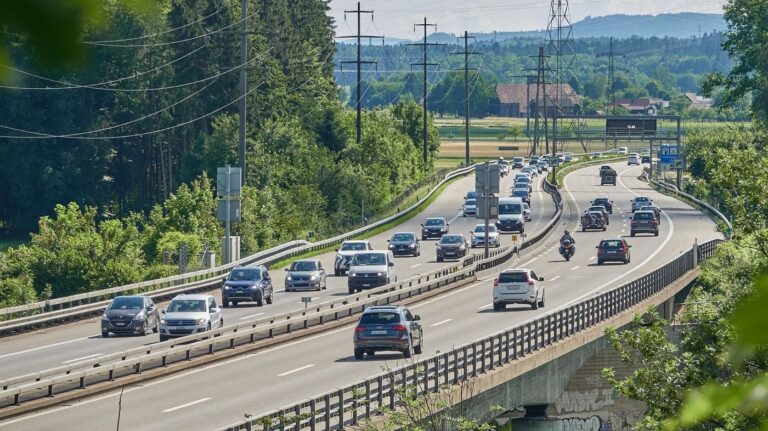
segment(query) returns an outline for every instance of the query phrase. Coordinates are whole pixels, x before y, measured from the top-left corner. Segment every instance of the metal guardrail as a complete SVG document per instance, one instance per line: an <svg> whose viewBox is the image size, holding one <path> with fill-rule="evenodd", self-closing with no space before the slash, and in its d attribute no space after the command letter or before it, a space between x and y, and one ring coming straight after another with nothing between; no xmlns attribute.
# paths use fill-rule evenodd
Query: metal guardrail
<svg viewBox="0 0 768 431"><path fill-rule="evenodd" d="M269 265L278 261L305 253L323 249L359 235L364 234L401 217L416 209L436 192L438 188L451 179L465 175L473 171L476 166L472 165L452 171L444 176L427 194L405 210L366 226L316 243L308 243L304 241L293 241L231 263L206 270L97 291L8 308L0 309L0 335L21 331L61 321L72 320L90 316L101 311L113 297L125 294L150 294L155 300L174 296L178 293L213 289L219 286L232 268L255 263Z"/></svg>
<svg viewBox="0 0 768 431"><path fill-rule="evenodd" d="M397 408L405 392L410 396L426 395L440 391L446 385L456 385L480 374L524 357L624 312L661 291L694 268L696 263L711 257L722 240L714 240L693 248L667 264L644 276L618 287L555 312L435 356L378 375L354 384L225 428L226 431L287 429L296 430L337 430L357 423L380 412ZM698 259L693 255L695 249Z"/></svg>
<svg viewBox="0 0 768 431"><path fill-rule="evenodd" d="M651 178L644 169L643 174L649 182L666 191L683 197L690 201L691 201L698 205L707 209L719 217L728 228L732 231L733 227L729 219L716 208L706 202L695 197L687 193L680 191L676 186L663 181L661 181Z"/></svg>
<svg viewBox="0 0 768 431"><path fill-rule="evenodd" d="M351 316L372 305L389 304L475 277L476 272L496 267L508 261L521 250L531 247L544 239L559 220L562 213L560 202L562 198L556 188L545 181L544 187L556 204L556 213L543 230L534 235L519 247L506 247L491 251L488 260L479 254L466 257L456 264L355 295L321 303L309 309L303 309L229 326L215 330L183 337L81 361L67 365L0 381L0 408L73 390L81 389L99 382L110 381L151 369L189 360L195 357L207 355L303 329Z"/></svg>

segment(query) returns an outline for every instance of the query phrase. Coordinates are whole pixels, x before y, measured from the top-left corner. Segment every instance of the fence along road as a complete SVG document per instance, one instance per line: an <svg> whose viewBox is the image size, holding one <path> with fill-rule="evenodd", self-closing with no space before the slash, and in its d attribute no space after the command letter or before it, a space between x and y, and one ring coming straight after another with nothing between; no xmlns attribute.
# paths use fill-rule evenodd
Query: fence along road
<svg viewBox="0 0 768 431"><path fill-rule="evenodd" d="M145 383L140 387L127 387L123 396L122 422L127 428L166 429L170 425L187 429L209 429L230 424L247 413L256 415L377 375L383 365L396 366L400 361L400 355L378 355L372 360L356 361L352 360L351 327L346 327L220 362L212 366ZM678 201L651 191L646 184L632 179L640 170L618 166L623 183L640 193L651 195L677 227L671 236L669 219L662 222L662 231L659 237L638 237L627 240L634 245L632 262L628 265L608 265L597 267L591 258L598 238L619 236L623 227L620 217L634 193L622 187L596 186L596 166L581 170L568 177L567 185L581 209L598 194L609 194L618 206L608 232L576 233L577 253L572 262L564 263L552 246L542 254L524 256L520 265L533 268L546 279L546 307L535 312L525 307L512 307L505 313L492 313L490 304L492 280L480 281L413 306L413 311L422 316L426 345L424 358L439 350L446 353L455 346L474 341L551 310L599 289L616 285L666 263L689 249L695 237L702 243L707 235L716 236L709 219ZM71 406L52 409L33 415L10 419L0 425L33 430L56 426L65 427L88 423L92 430L114 426L118 394L114 392L84 400ZM178 407L207 398L191 407Z"/></svg>
<svg viewBox="0 0 768 431"><path fill-rule="evenodd" d="M77 359L87 360L109 353L118 352L158 341L158 335L152 334L142 337L111 337L105 340L99 335L98 318L47 329L43 331L0 339L0 380L58 366L74 364ZM244 304L239 307L224 310L225 326L268 317L272 315L299 309L304 306L298 302L302 296L313 296L313 305L347 296L346 276L334 277L330 269L331 275L328 279L328 289L320 292L283 292L284 271L271 271L277 291L274 304L257 307L253 304ZM465 233L476 223L475 219L459 217L463 196L474 186L474 177L471 175L449 184L444 192L426 209L416 217L388 231L369 238L377 248L386 248L386 241L394 231L417 231L426 216L442 216L451 222L451 231ZM420 258L397 257L395 270L400 280L437 269L450 264L435 262L434 240L422 241L422 254ZM548 194L538 191L540 186L536 183L534 195L534 220L527 224L529 235L541 229L554 214L554 206ZM333 268L334 252L319 256L326 268ZM511 175L502 179L507 191L511 183ZM509 244L509 235L502 238L502 244ZM475 249L474 253L479 253L481 249ZM218 289L214 294L219 298Z"/></svg>

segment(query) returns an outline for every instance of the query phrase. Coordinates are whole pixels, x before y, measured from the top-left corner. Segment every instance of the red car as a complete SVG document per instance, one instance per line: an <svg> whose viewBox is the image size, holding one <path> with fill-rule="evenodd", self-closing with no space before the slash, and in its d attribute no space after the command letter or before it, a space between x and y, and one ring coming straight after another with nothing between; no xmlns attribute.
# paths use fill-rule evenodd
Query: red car
<svg viewBox="0 0 768 431"><path fill-rule="evenodd" d="M612 239L610 240L601 240L598 246L596 246L597 250L597 264L601 265L605 262L614 261L618 261L626 264L630 263L630 252L629 250L632 246L627 243L625 239Z"/></svg>

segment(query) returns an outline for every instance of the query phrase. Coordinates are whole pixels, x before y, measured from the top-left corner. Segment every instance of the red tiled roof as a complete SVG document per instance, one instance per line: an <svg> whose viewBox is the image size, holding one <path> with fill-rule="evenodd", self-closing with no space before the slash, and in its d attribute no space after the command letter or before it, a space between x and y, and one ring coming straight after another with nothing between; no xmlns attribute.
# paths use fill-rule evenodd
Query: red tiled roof
<svg viewBox="0 0 768 431"><path fill-rule="evenodd" d="M520 112L524 112L528 110L528 104L527 93L530 97L530 101L536 98L537 83L531 84L497 84L496 91L500 104L520 104ZM580 104L580 97L572 88L568 83L561 86L561 106L568 107ZM552 105L556 99L556 87L554 84L546 85L547 101L548 105ZM539 91L541 94L542 90L540 87Z"/></svg>

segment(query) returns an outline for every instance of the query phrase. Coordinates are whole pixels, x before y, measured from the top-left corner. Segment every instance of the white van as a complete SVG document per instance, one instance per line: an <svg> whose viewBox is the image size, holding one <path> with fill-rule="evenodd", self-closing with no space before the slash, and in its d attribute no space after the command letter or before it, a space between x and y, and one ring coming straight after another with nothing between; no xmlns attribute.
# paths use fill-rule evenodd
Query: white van
<svg viewBox="0 0 768 431"><path fill-rule="evenodd" d="M617 150L617 154L622 155L627 155L628 153L628 148L626 147L619 147Z"/></svg>
<svg viewBox="0 0 768 431"><path fill-rule="evenodd" d="M522 199L518 197L499 197L498 218L496 222L497 229L501 231L513 231L523 233L525 226L525 222Z"/></svg>
<svg viewBox="0 0 768 431"><path fill-rule="evenodd" d="M349 293L360 292L364 289L371 289L388 284L396 280L394 272L395 261L394 254L388 250L372 250L355 254L351 261L348 276L348 289Z"/></svg>

